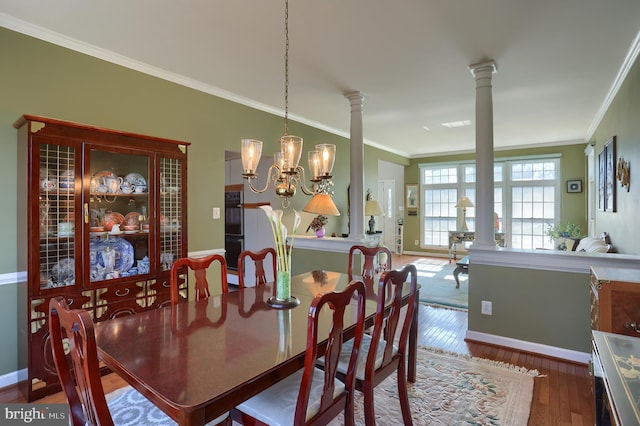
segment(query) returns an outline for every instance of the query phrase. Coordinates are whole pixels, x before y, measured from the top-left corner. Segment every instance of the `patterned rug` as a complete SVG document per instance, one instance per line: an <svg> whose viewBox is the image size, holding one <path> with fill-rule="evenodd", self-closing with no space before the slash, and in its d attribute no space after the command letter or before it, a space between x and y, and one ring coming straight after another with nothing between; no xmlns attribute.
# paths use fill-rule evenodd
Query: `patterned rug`
<svg viewBox="0 0 640 426"><path fill-rule="evenodd" d="M527 424L533 392L533 379L539 372L488 360L447 353L435 349L418 348L417 381L409 384L410 407L414 425L501 425L510 426ZM153 404L132 403L131 398L145 398L127 386L108 395L107 399L116 424L135 425L164 425L173 424ZM374 389L376 424L380 426L395 426L403 422L397 392L397 379L392 375ZM356 426L364 425L362 393L356 392ZM342 415L329 424L335 426L344 425Z"/></svg>
<svg viewBox="0 0 640 426"><path fill-rule="evenodd" d="M468 274L459 274L460 288L456 288L456 283L453 274L456 265L453 260L450 264L448 259L423 258L411 263L416 266L418 274L418 282L421 286L420 291L420 301L424 303L464 309L468 309Z"/></svg>
<svg viewBox="0 0 640 426"><path fill-rule="evenodd" d="M503 425L508 426L527 425L533 392L534 377L540 375L536 371L483 359L445 353L436 349L420 348L418 354L417 379L415 383L409 384L409 396L413 425ZM403 423L398 397L396 377L392 375L376 387L374 394L376 422L377 426L396 425ZM356 396L356 425L364 425L363 404L362 394L358 392ZM336 426L344 424L342 418L338 418L329 425Z"/></svg>

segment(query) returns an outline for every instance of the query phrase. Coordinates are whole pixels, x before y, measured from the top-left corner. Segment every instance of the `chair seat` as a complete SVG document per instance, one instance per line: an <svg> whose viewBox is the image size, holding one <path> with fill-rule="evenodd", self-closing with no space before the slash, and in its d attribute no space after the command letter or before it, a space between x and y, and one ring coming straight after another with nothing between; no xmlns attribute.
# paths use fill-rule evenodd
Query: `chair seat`
<svg viewBox="0 0 640 426"><path fill-rule="evenodd" d="M130 386L126 386L106 395L107 404L115 425L155 425L160 426L178 424L140 393ZM206 424L211 426L216 425L224 421L229 416L228 412Z"/></svg>
<svg viewBox="0 0 640 426"><path fill-rule="evenodd" d="M302 378L303 368L236 407L239 411L243 412L260 421L272 425L292 425ZM316 368L314 372L309 400L306 415L307 420L314 416L318 411L324 382L324 371ZM334 398L345 390L344 382L336 379L335 383Z"/></svg>
<svg viewBox="0 0 640 426"><path fill-rule="evenodd" d="M364 380L365 376L365 366L372 340L371 336L367 334L364 334L362 340L361 352L358 361L356 373L356 380ZM343 343L343 344L337 368L340 373L346 374L353 346L353 338ZM378 345L374 366L374 370L380 367L382 363L386 345L386 341L381 339ZM394 356L398 352L398 348L394 344L392 352ZM318 359L318 365L323 365L324 361L323 357Z"/></svg>

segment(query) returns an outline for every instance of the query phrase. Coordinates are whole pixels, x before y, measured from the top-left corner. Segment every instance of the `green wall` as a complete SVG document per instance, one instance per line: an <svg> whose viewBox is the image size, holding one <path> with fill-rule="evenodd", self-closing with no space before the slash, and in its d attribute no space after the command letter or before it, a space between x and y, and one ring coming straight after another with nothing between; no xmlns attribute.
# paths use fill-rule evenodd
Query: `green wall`
<svg viewBox="0 0 640 426"><path fill-rule="evenodd" d="M470 265L469 282L469 307L480 307L482 300L492 301L492 316L480 314L480 309L469 309L469 330L567 349L586 353L590 352L590 278L588 274L571 273L533 269L511 268L472 264Z"/></svg>
<svg viewBox="0 0 640 426"><path fill-rule="evenodd" d="M584 150L587 143L551 147L531 148L527 149L496 151L494 155L495 161L503 158L552 154L561 154L561 189L562 193L561 202L561 213L560 222L565 223L569 222L579 224L586 235L588 228L587 224L586 159ZM447 155L418 158L411 159L410 164L405 170L405 183L419 183L419 164L449 162L472 161L476 158L474 153L469 154ZM405 216L404 229L404 250L415 252L429 252L434 250L422 249L413 242L420 234L420 216ZM581 179L583 183L583 191L579 193L566 193L566 180ZM446 248L440 251L446 252Z"/></svg>
<svg viewBox="0 0 640 426"><path fill-rule="evenodd" d="M612 243L618 253L640 254L640 246L637 242L640 231L640 223L637 219L640 208L640 175L638 165L640 165L640 110L640 61L636 60L629 73L596 130L592 139L595 144L596 159L606 143L612 136L616 136L616 159L621 157L630 162L631 168L631 183L628 191L617 183L617 212L596 211L596 228L597 234L604 232L609 233Z"/></svg>

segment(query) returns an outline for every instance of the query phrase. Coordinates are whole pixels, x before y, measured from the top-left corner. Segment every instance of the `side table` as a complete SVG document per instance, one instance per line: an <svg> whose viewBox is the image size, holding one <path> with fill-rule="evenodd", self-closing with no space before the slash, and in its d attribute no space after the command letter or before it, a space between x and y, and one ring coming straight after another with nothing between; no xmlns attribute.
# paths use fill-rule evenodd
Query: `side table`
<svg viewBox="0 0 640 426"><path fill-rule="evenodd" d="M466 256L456 262L456 267L453 272L454 277L456 282L456 288L460 288L459 275L461 273L469 275L469 256Z"/></svg>

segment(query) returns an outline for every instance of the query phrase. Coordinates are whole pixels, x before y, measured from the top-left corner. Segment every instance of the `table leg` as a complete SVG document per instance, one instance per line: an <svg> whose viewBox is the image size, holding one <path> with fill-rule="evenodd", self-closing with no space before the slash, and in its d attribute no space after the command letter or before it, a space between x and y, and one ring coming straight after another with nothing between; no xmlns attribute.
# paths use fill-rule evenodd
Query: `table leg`
<svg viewBox="0 0 640 426"><path fill-rule="evenodd" d="M412 324L410 328L409 340L408 344L409 346L408 355L407 378L409 382L416 382L417 351L419 311L419 288L416 292L414 307L414 311Z"/></svg>
<svg viewBox="0 0 640 426"><path fill-rule="evenodd" d="M456 284L456 288L459 288L460 286L459 277L459 273L465 268L459 265L454 269L453 273Z"/></svg>

